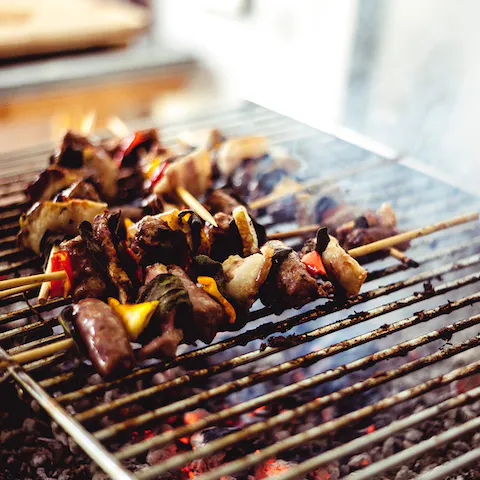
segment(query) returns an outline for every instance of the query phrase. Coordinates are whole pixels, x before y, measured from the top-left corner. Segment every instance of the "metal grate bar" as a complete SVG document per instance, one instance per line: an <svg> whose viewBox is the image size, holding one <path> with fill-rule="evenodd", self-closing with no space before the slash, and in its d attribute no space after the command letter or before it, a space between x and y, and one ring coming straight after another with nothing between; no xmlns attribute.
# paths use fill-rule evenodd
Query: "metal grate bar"
<svg viewBox="0 0 480 480"><path fill-rule="evenodd" d="M221 395L226 395L291 371L297 368L311 365L325 358L377 339L383 338L390 334L430 320L444 314L450 313L480 300L480 294L475 294L453 302L447 303L388 325L387 324L369 332L321 349L316 350L290 361L284 362L274 367L268 368L234 381L211 389L185 399L148 412L103 429L96 432L95 436L102 440L114 436L127 429L141 425L165 415L195 407L200 402ZM83 412L75 417L81 422L125 405L145 395L131 394ZM191 380L197 370L189 375L185 375L176 379L139 392L139 394L146 392L153 394L171 387L183 384ZM338 324L349 320L344 320L334 324L330 324L308 333L299 336L298 342L309 341L324 335L338 326ZM253 351L234 359L236 364L243 356L249 359L265 352L271 355L283 349L276 347L268 347L262 352ZM218 368L224 367L221 363L214 366ZM229 364L231 360L222 363Z"/></svg>
<svg viewBox="0 0 480 480"><path fill-rule="evenodd" d="M480 459L480 448L477 448L443 465L438 466L431 470L417 477L417 480L441 480L445 479L448 475L454 473L460 469L468 466L472 464Z"/></svg>
<svg viewBox="0 0 480 480"><path fill-rule="evenodd" d="M440 434L434 436L420 443L369 466L348 476L347 479L352 480L369 480L376 477L377 475L397 466L402 465L441 445L456 439L462 436L480 429L480 416L460 425L452 428ZM419 423L418 419L412 419L413 416L406 418L407 422L402 422L401 429L397 424L403 421L394 422L392 425L383 429L382 435L376 436L374 440L375 443L386 438L392 434ZM451 402L457 407L480 398L480 387L468 392L469 395L464 394L449 400L458 400L455 402ZM431 409L428 415L421 415L422 421L439 415L445 411L442 407L447 401ZM465 398L464 402L458 402L459 398ZM359 447L365 448L365 442L358 442L364 444ZM368 445L372 443L369 438ZM318 457L314 460L318 462ZM436 478L446 478L442 476ZM418 413L424 413L424 411Z"/></svg>
<svg viewBox="0 0 480 480"><path fill-rule="evenodd" d="M279 441L272 445L235 461L225 464L217 469L198 477L199 480L211 480L240 471L266 460L290 448L297 447L327 434L345 427L352 423L371 416L371 415L443 386L447 385L454 381L480 371L480 361L453 371L386 398L375 403L300 433ZM233 439L236 442L245 435L245 429L209 443L205 446L170 459L158 465L137 472L137 476L143 480L154 478L158 474L185 464L197 458L204 458L230 445ZM371 378L340 390L336 392L316 399L296 409L281 413L277 417L284 416L283 424L293 417L291 412L308 411L309 408L316 409L323 408L342 396L350 395L358 392L363 384L375 384L382 381L383 377ZM439 358L446 358L464 350L469 342L474 342L477 347L478 339L473 340L459 344L408 363L397 369L388 371L386 376L392 376L400 371L414 371L435 361ZM292 469L291 478L298 478L298 474ZM272 419L260 423L268 424Z"/></svg>
<svg viewBox="0 0 480 480"><path fill-rule="evenodd" d="M268 393L208 416L194 423L171 430L159 435L123 448L116 453L118 459L125 459L137 455L153 447L162 447L179 438L191 436L192 434L212 425L219 424L228 419L269 404L309 388L332 381L359 370L371 367L376 364L399 355L403 355L419 347L443 338L447 335L453 334L476 325L480 322L480 314L454 323L440 330L429 333L401 343L378 352L303 380ZM272 428L273 426L269 424L268 428Z"/></svg>
<svg viewBox="0 0 480 480"><path fill-rule="evenodd" d="M27 374L17 364L13 364L7 368L9 372L15 379L47 412L68 434L72 436L81 448L107 473L117 480L132 480L134 477L127 471L123 467L115 458L111 456L107 450L97 441L56 402ZM0 357L4 360L9 360L9 357L4 350L0 347Z"/></svg>

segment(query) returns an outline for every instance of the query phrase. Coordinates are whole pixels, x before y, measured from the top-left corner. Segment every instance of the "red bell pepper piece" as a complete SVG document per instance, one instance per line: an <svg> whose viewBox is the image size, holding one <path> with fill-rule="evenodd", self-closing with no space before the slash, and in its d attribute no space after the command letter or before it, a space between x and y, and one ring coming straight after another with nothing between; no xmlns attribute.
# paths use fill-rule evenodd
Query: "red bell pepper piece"
<svg viewBox="0 0 480 480"><path fill-rule="evenodd" d="M326 271L321 258L320 254L315 250L306 254L302 257L301 262L305 264L308 272L312 275L326 275Z"/></svg>
<svg viewBox="0 0 480 480"><path fill-rule="evenodd" d="M67 275L67 278L63 280L52 280L50 286L50 297L59 297L61 296L66 297L70 291L73 279L73 271L68 251L64 250L60 250L54 253L51 258L51 272L65 271Z"/></svg>
<svg viewBox="0 0 480 480"><path fill-rule="evenodd" d="M118 147L117 151L115 152L114 159L117 164L120 168L125 157L131 153L133 149L142 143L149 139L145 132L136 132L123 138Z"/></svg>
<svg viewBox="0 0 480 480"><path fill-rule="evenodd" d="M138 259L137 257L131 248L127 246L126 242L124 241L122 242L126 251L135 264L135 271L134 273L137 280L139 284L141 284L143 279L143 272Z"/></svg>

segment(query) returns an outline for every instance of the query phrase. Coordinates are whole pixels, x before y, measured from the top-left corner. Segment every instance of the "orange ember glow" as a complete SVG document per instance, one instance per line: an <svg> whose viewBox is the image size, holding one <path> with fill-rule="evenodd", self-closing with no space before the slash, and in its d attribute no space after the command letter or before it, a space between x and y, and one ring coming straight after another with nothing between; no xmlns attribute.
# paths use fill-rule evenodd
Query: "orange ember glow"
<svg viewBox="0 0 480 480"><path fill-rule="evenodd" d="M188 412L184 414L184 420L186 424L192 424L196 422L202 418L197 414L194 412Z"/></svg>
<svg viewBox="0 0 480 480"><path fill-rule="evenodd" d="M373 425L368 426L366 430L366 433L369 434L375 431L375 425L371 424Z"/></svg>
<svg viewBox="0 0 480 480"><path fill-rule="evenodd" d="M275 458L273 458L267 461L263 464L263 469L266 474L266 478L273 476L276 476L288 470L290 467L287 462L282 461Z"/></svg>
<svg viewBox="0 0 480 480"><path fill-rule="evenodd" d="M195 475L193 471L192 473L191 469L188 473L189 478L193 479L194 477L195 479Z"/></svg>
<svg viewBox="0 0 480 480"><path fill-rule="evenodd" d="M151 438L155 435L153 431L147 428L144 432L140 432L136 431L132 432L131 437L132 441L134 441L138 439L140 441L145 440Z"/></svg>
<svg viewBox="0 0 480 480"><path fill-rule="evenodd" d="M261 413L262 411L266 410L266 406L261 406L257 408L252 412L248 414L253 417L254 416Z"/></svg>
<svg viewBox="0 0 480 480"><path fill-rule="evenodd" d="M369 461L365 458L361 461L361 465L364 466L365 466L369 465Z"/></svg>
<svg viewBox="0 0 480 480"><path fill-rule="evenodd" d="M179 438L179 441L185 444L188 444L189 442L189 438L187 437L183 437Z"/></svg>
<svg viewBox="0 0 480 480"><path fill-rule="evenodd" d="M316 471L314 476L315 480L330 480L331 476L331 475L327 470L323 469L320 469Z"/></svg>

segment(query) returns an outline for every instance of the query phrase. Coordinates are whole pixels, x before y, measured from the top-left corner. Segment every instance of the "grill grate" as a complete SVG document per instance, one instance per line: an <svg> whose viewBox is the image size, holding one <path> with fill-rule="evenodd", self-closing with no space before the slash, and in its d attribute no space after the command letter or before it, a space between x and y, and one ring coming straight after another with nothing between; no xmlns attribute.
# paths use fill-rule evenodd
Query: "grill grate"
<svg viewBox="0 0 480 480"><path fill-rule="evenodd" d="M251 312L251 321L242 333L221 335L216 343L182 352L177 358L137 369L125 378L91 384L91 366L74 362L68 353L59 353L20 367L9 366L10 373L103 469L114 478L151 479L254 438L308 415L369 392L368 400L352 410L293 435L247 453L198 477L208 480L235 474L283 453L352 426L365 419L480 372L480 362L476 361L480 339L475 330L480 324L478 282L480 231L470 224L415 240L408 254L421 264L416 272L390 258L370 263L365 292L343 304L322 300L307 306L299 313L290 311L277 318L265 306ZM479 199L402 165L400 157L382 155L311 128L257 106L248 104L238 109L209 114L195 120L162 128L165 143L172 142L176 131L217 125L228 134L267 133L274 144L282 145L303 161L304 178L326 173L334 178L349 202L373 208L388 200L398 212L400 226L409 229L478 208ZM23 193L32 165L44 164L53 145L47 144L0 156L4 179L0 181L0 275L24 275L40 268L39 260L15 247L18 217L26 204ZM23 295L0 300L0 356L11 355L64 338L56 316L68 300L55 300L29 308ZM321 466L362 451L396 433L458 407L480 399L480 386L466 393L454 394L423 410L306 459L280 475L281 480L300 478ZM320 394L194 449L182 452L159 464L131 472L124 462L208 428L220 425L268 405L272 405L309 391ZM479 428L478 417L356 472L355 478L368 479L417 457ZM217 410L194 422L132 443L131 432L206 404L217 405ZM437 480L480 458L478 448L420 477ZM295 334L282 342L268 341L279 334ZM299 370L309 374L300 378L286 375ZM270 229L290 228L292 224L272 225ZM167 375L178 366L186 373ZM159 383L152 382L152 376L164 375ZM27 293L27 299L34 299L37 291Z"/></svg>

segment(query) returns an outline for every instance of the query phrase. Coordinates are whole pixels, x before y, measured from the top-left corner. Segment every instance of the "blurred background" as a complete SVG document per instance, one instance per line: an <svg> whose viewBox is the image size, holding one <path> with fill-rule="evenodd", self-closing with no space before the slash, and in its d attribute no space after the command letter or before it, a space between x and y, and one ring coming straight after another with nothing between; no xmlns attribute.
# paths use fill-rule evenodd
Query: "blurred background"
<svg viewBox="0 0 480 480"><path fill-rule="evenodd" d="M148 118L157 123L179 121L206 110L225 109L247 99L322 129L358 132L414 158L418 164L441 172L465 188L475 192L480 171L480 139L476 132L480 101L480 59L477 50L480 41L479 18L480 2L473 0L144 0L136 2L105 0L0 0L0 151L9 151L57 138L65 126L77 127L85 113L96 110L100 128L110 115L118 115L126 122Z"/></svg>

